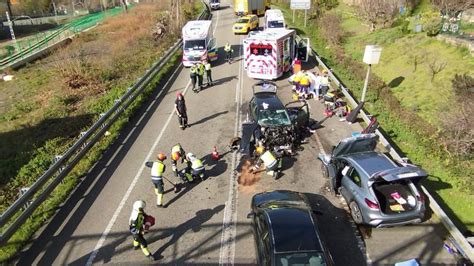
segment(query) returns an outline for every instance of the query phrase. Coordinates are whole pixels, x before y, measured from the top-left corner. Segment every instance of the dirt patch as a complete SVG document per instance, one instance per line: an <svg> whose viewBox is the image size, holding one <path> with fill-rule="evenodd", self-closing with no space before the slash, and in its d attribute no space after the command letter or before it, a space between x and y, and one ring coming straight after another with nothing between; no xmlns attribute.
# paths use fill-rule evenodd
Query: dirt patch
<svg viewBox="0 0 474 266"><path fill-rule="evenodd" d="M262 171L259 170L255 172L251 170L254 164L253 160L245 160L242 164L242 166L240 174L237 180L237 181L239 185L239 191L243 193L250 194L251 194L255 193L258 189L258 183L261 179Z"/></svg>

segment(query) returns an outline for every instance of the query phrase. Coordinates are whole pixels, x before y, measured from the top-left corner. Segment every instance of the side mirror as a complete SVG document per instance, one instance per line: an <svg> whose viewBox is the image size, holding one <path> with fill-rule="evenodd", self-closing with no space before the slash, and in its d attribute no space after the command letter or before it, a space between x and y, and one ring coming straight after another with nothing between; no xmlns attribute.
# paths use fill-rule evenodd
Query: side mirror
<svg viewBox="0 0 474 266"><path fill-rule="evenodd" d="M255 217L255 213L252 211L250 211L247 215L247 219L250 219Z"/></svg>

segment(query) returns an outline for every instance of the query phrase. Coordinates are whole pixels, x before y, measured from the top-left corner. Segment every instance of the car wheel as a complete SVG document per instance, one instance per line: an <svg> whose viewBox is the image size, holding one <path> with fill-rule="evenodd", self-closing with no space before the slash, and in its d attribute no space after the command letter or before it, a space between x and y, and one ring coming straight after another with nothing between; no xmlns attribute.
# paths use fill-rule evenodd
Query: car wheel
<svg viewBox="0 0 474 266"><path fill-rule="evenodd" d="M349 205L351 213L351 215L353 219L356 224L361 224L363 223L362 214L359 207L356 202L352 201Z"/></svg>
<svg viewBox="0 0 474 266"><path fill-rule="evenodd" d="M324 163L321 163L321 170L323 177L327 178L329 177L328 168Z"/></svg>

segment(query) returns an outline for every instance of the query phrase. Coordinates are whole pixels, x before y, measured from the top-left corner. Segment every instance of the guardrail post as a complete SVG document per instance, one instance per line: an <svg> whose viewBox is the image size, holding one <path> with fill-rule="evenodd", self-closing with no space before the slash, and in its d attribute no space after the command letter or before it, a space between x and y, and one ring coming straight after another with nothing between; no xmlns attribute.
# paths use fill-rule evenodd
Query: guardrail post
<svg viewBox="0 0 474 266"><path fill-rule="evenodd" d="M20 189L19 192L19 197L23 196L30 188L31 187L24 187ZM25 209L29 207L31 205L32 201L30 200L26 202L24 206Z"/></svg>
<svg viewBox="0 0 474 266"><path fill-rule="evenodd" d="M88 142L86 141L82 144L81 149L83 149L87 146ZM88 132L86 131L82 131L80 134L80 138L81 138Z"/></svg>

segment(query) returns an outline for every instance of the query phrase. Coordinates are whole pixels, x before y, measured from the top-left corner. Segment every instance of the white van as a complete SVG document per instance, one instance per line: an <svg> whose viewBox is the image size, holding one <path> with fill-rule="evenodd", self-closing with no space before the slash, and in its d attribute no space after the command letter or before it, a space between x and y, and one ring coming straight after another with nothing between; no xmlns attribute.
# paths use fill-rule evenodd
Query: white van
<svg viewBox="0 0 474 266"><path fill-rule="evenodd" d="M264 30L271 29L285 29L286 26L284 17L282 11L278 9L270 9L265 12L264 21Z"/></svg>
<svg viewBox="0 0 474 266"><path fill-rule="evenodd" d="M184 26L182 30L183 46L183 57L182 62L185 67L190 67L195 63L200 62L206 60L212 61L217 60L217 53L216 40L213 36L213 32L212 28L213 22L210 20L198 20L196 21L190 21Z"/></svg>

